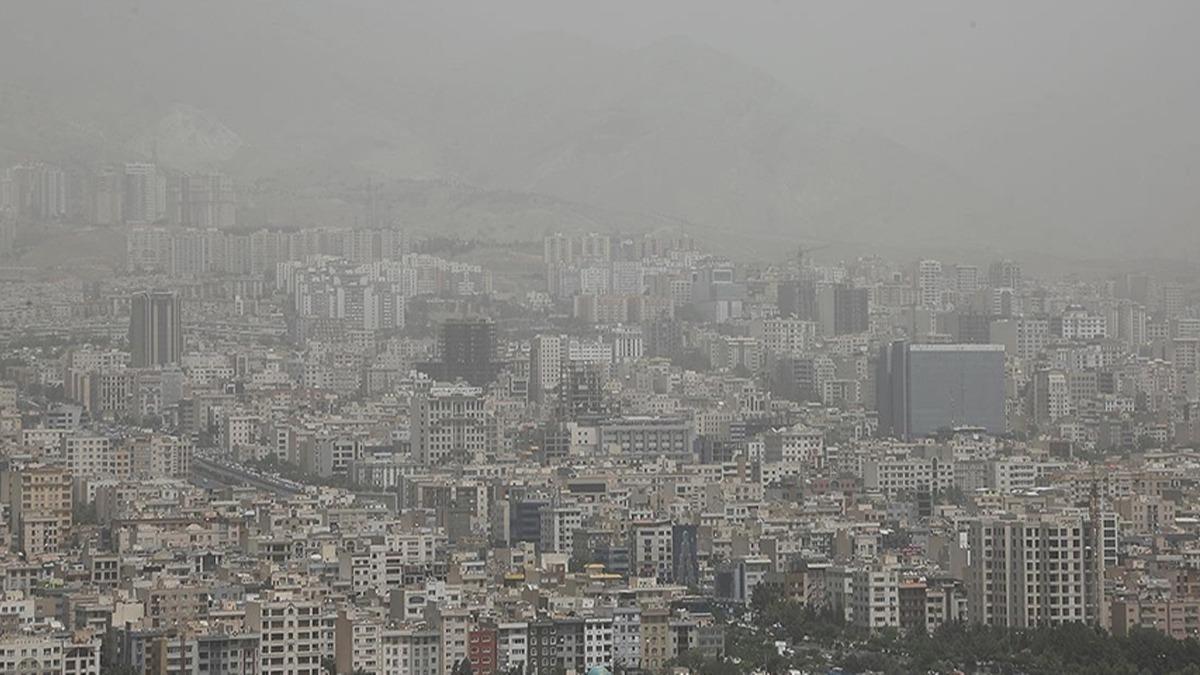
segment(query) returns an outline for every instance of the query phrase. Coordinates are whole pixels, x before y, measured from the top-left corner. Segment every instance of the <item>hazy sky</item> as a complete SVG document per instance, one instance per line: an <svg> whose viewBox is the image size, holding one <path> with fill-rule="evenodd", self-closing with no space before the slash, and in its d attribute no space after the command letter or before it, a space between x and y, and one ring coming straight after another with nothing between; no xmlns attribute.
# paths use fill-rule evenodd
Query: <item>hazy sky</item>
<svg viewBox="0 0 1200 675"><path fill-rule="evenodd" d="M341 94L329 83L356 79L361 88L386 90L390 72L424 72L434 81L452 74L456 63L534 30L570 33L605 45L634 49L675 36L685 36L768 72L795 92L845 120L940 161L1038 229L1061 227L1069 244L1082 232L1098 250L1123 251L1130 246L1161 253L1200 252L1200 0L737 0L212 0L204 5L190 0L40 0L12 5L0 24L0 74L17 74L50 87L86 89L96 69L121 102L157 93L144 71L157 71L186 103L191 95L218 115L267 95L273 80L290 80L295 91L329 101ZM194 82L174 82L174 66L192 59ZM295 39L302 51L273 51L261 41ZM261 77L204 76L209 72L261 72ZM120 77L149 90L131 96ZM41 74L57 70L69 75L64 84ZM358 120L345 116L330 121L353 127ZM130 28L130 32L97 30L102 25ZM119 52L109 65L96 54ZM272 128L290 120L269 118ZM41 56L26 59L35 46Z"/></svg>
<svg viewBox="0 0 1200 675"><path fill-rule="evenodd" d="M573 2L558 0L521 0L452 4L461 21L495 35L532 30L563 30L631 48L671 35L688 35L770 72L799 92L850 120L941 159L1006 199L1067 219L1094 219L1102 230L1136 241L1142 218L1176 234L1200 229L1200 124L1200 2L1184 0L1100 0L1008 1L980 0L832 1L704 0Z"/></svg>
<svg viewBox="0 0 1200 675"><path fill-rule="evenodd" d="M1079 104L1107 103L1142 120L1168 124L1182 132L1191 129L1200 105L1200 50L1197 46L1200 3L1181 0L1134 2L1111 0L1059 0L1054 2L974 0L907 0L903 2L746 0L739 2L703 0L575 2L556 0L512 0L500 3L457 3L451 7L467 22L477 22L498 34L540 30L564 30L621 46L637 46L673 35L688 35L765 69L800 91L851 118L909 144L955 157L969 154L977 138L1002 135L1006 123L1050 106L1072 115L1089 112ZM1196 142L1200 135L1190 130L1188 141ZM1113 133L1128 134L1134 129L1113 129Z"/></svg>

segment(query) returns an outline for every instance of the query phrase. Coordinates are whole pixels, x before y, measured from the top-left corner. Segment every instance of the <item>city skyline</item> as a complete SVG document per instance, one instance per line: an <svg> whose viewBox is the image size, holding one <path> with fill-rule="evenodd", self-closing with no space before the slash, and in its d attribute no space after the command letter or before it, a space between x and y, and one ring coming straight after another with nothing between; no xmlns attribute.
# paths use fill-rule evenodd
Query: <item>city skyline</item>
<svg viewBox="0 0 1200 675"><path fill-rule="evenodd" d="M503 3L355 0L42 0L6 5L0 25L0 675L771 675L846 674L1197 675L1200 671L1200 224L1196 34L1200 4L1065 0L1045 5L958 0L756 2L510 0Z"/></svg>

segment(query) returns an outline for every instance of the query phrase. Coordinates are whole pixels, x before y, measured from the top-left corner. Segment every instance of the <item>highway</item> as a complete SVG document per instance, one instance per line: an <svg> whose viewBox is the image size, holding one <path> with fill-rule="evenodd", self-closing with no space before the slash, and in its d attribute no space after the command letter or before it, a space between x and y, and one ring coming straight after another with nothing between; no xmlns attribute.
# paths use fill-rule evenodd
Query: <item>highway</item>
<svg viewBox="0 0 1200 675"><path fill-rule="evenodd" d="M229 486L247 486L286 497L298 494L304 491L306 485L292 480L263 473L249 467L228 461L196 456L192 463L192 472L195 482L202 484L216 483Z"/></svg>

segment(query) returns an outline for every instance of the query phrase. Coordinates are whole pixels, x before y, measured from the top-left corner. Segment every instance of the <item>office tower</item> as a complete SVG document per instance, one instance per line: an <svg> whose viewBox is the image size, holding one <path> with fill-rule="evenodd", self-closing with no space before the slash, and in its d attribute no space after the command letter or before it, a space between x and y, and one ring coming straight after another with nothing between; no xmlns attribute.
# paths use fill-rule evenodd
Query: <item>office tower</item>
<svg viewBox="0 0 1200 675"><path fill-rule="evenodd" d="M533 543L539 543L541 538L541 522L543 510L548 510L551 504L548 500L535 498L510 496L509 505L508 544L513 545L520 542Z"/></svg>
<svg viewBox="0 0 1200 675"><path fill-rule="evenodd" d="M183 350L181 303L176 293L163 291L142 291L132 296L129 338L132 366L141 368L172 364L178 362Z"/></svg>
<svg viewBox="0 0 1200 675"><path fill-rule="evenodd" d="M449 320L442 324L438 339L441 368L441 372L438 378L448 381L464 380L475 386L485 386L495 379L498 368L495 359L497 339L495 324L489 319L479 319L457 319Z"/></svg>
<svg viewBox="0 0 1200 675"><path fill-rule="evenodd" d="M90 210L89 217L91 221L98 225L117 225L124 222L123 207L125 184L125 178L123 170L119 167L106 166L102 168L92 177L89 206Z"/></svg>
<svg viewBox="0 0 1200 675"><path fill-rule="evenodd" d="M924 260L918 264L916 284L920 303L922 307L936 310L941 308L943 301L943 291L942 266L940 262L932 260Z"/></svg>
<svg viewBox="0 0 1200 675"><path fill-rule="evenodd" d="M1016 628L1073 623L1096 624L1103 619L1103 588L1105 567L1116 562L1116 516L1093 510L1089 512L979 518L970 522L968 532L969 560L967 571L968 604L971 622Z"/></svg>
<svg viewBox="0 0 1200 675"><path fill-rule="evenodd" d="M1167 319L1172 319L1182 315L1187 305L1187 291L1182 283L1162 283L1158 289L1158 300L1156 308L1161 316Z"/></svg>
<svg viewBox="0 0 1200 675"><path fill-rule="evenodd" d="M558 389L562 374L565 338L557 335L538 335L531 340L530 357L530 398L535 401L543 402L548 394Z"/></svg>
<svg viewBox="0 0 1200 675"><path fill-rule="evenodd" d="M780 317L785 318L794 318L809 321L815 321L818 313L816 283L809 280L787 280L779 283L777 289L777 305Z"/></svg>
<svg viewBox="0 0 1200 675"><path fill-rule="evenodd" d="M844 282L830 286L824 286L818 292L818 312L822 334L828 336L853 334L865 332L869 327L869 297L867 289L854 287Z"/></svg>
<svg viewBox="0 0 1200 675"><path fill-rule="evenodd" d="M645 348L642 329L638 327L618 327L612 331L612 358L614 363L639 360L644 356Z"/></svg>
<svg viewBox="0 0 1200 675"><path fill-rule="evenodd" d="M814 401L819 400L816 363L814 357L792 354L778 354L767 352L767 368L770 390L773 396L793 401Z"/></svg>
<svg viewBox="0 0 1200 675"><path fill-rule="evenodd" d="M939 332L951 335L956 343L983 344L991 342L990 336L992 320L989 315L975 312L957 310L938 317L939 327Z"/></svg>
<svg viewBox="0 0 1200 675"><path fill-rule="evenodd" d="M166 199L166 183L154 163L129 163L125 165L124 182L124 195L122 210L126 223L147 224L156 222L165 215Z"/></svg>
<svg viewBox="0 0 1200 675"><path fill-rule="evenodd" d="M880 434L908 439L930 435L940 430L958 427L980 427L991 433L1003 433L1006 429L1004 348L1000 345L968 345L964 344L918 345L897 341L883 348L877 366L877 402Z"/></svg>
<svg viewBox="0 0 1200 675"><path fill-rule="evenodd" d="M235 226L235 208L236 202L232 179L222 174L210 174L173 176L165 185L165 213L169 224L187 227L224 229Z"/></svg>
<svg viewBox="0 0 1200 675"><path fill-rule="evenodd" d="M962 297L968 296L976 292L979 288L979 267L972 265L957 265L955 268L955 282L954 284L956 292Z"/></svg>
<svg viewBox="0 0 1200 675"><path fill-rule="evenodd" d="M675 321L660 318L643 323L644 347L646 356L653 358L670 358L675 356L681 351L683 338L681 325Z"/></svg>
<svg viewBox="0 0 1200 675"><path fill-rule="evenodd" d="M1022 270L1019 263L1009 260L1000 260L992 263L989 267L989 273L988 277L989 285L995 288L1009 288L1015 290L1019 290L1022 283Z"/></svg>
<svg viewBox="0 0 1200 675"><path fill-rule="evenodd" d="M411 445L414 458L424 465L434 465L453 459L460 459L483 453L487 445L488 427L481 388L458 384L454 385L436 385L427 393L414 396L411 405Z"/></svg>
<svg viewBox="0 0 1200 675"><path fill-rule="evenodd" d="M1123 299L1118 301L1115 311L1115 321L1108 322L1116 327L1117 337L1127 346L1133 348L1140 347L1146 340L1148 317L1144 307L1132 301Z"/></svg>
<svg viewBox="0 0 1200 675"><path fill-rule="evenodd" d="M41 465L23 467L8 473L11 523L18 547L27 559L46 554L59 552L66 541L72 524L72 476L65 468Z"/></svg>
<svg viewBox="0 0 1200 675"><path fill-rule="evenodd" d="M869 295L867 289L853 287L847 284L840 284L834 287L834 307L835 311L834 332L838 335L852 334L866 332L869 328Z"/></svg>
<svg viewBox="0 0 1200 675"><path fill-rule="evenodd" d="M609 364L577 359L564 360L560 382L557 413L560 418L566 420L592 419L602 417L608 412L604 392L604 383L608 380Z"/></svg>

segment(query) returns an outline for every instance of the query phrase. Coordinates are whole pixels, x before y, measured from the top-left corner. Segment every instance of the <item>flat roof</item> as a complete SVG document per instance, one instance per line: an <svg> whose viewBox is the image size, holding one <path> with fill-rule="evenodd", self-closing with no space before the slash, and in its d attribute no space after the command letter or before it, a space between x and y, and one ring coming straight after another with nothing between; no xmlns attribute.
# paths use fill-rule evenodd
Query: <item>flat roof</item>
<svg viewBox="0 0 1200 675"><path fill-rule="evenodd" d="M1004 345L998 344L910 344L910 351L929 352L1001 352L1005 350Z"/></svg>

